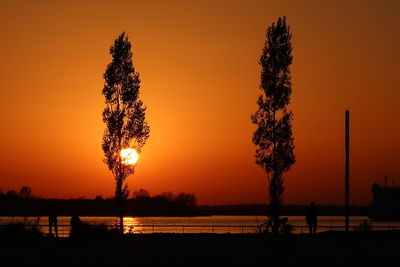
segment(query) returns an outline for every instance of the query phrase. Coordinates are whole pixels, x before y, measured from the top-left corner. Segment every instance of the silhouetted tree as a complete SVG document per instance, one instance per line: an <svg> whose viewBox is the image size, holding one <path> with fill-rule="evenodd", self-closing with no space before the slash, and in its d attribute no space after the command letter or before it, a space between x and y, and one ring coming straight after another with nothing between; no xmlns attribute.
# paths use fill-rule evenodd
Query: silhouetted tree
<svg viewBox="0 0 400 267"><path fill-rule="evenodd" d="M6 194L7 198L12 199L14 199L18 198L18 195L16 191L14 190L8 190Z"/></svg>
<svg viewBox="0 0 400 267"><path fill-rule="evenodd" d="M146 190L142 188L133 192L133 197L134 199L138 199L149 198L150 197L150 193Z"/></svg>
<svg viewBox="0 0 400 267"><path fill-rule="evenodd" d="M294 147L294 140L292 134L292 122L293 114L287 107L290 102L290 97L292 90L290 66L292 62L292 51L290 27L286 23L286 17L278 18L277 24L273 23L267 30L265 44L259 62L262 68L260 89L264 92L259 97L257 103L259 107L257 111L251 116L252 122L258 126L253 135L253 143L257 146L256 155L256 163L262 167L266 174L269 184L269 221L275 234L279 231L280 219L280 211L283 203L284 179L284 173L288 171L295 162Z"/></svg>
<svg viewBox="0 0 400 267"><path fill-rule="evenodd" d="M115 198L119 204L120 226L120 231L123 232L123 203L129 194L126 183L124 184L126 177L134 173L134 165L127 165L123 164L120 154L121 150L128 147L133 147L139 152L149 136L150 129L145 118L145 113L146 107L143 106L143 102L138 99L139 95L140 82L139 75L135 70L132 61L131 45L124 31L114 42L110 49L110 54L112 57L112 61L107 67L104 76L105 83L102 92L105 97L105 102L106 106L103 112L103 120L106 125L104 134L102 147L105 154L105 162L113 174L116 186L115 191Z"/></svg>
<svg viewBox="0 0 400 267"><path fill-rule="evenodd" d="M165 192L161 194L161 197L165 199L166 201L173 202L175 199L175 195L171 192Z"/></svg>
<svg viewBox="0 0 400 267"><path fill-rule="evenodd" d="M103 201L104 200L102 195L98 195L94 197L96 198L93 200L99 201Z"/></svg>
<svg viewBox="0 0 400 267"><path fill-rule="evenodd" d="M19 195L22 198L29 198L31 195L31 188L27 186L23 186L20 190Z"/></svg>
<svg viewBox="0 0 400 267"><path fill-rule="evenodd" d="M176 197L176 202L181 205L183 206L190 207L195 207L197 202L196 198L194 194L186 193L179 193Z"/></svg>

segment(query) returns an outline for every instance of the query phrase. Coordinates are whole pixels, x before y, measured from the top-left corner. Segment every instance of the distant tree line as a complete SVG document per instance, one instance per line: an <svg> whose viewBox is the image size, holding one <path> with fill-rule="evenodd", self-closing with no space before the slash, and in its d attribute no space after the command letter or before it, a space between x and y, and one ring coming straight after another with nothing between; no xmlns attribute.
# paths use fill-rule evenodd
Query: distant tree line
<svg viewBox="0 0 400 267"><path fill-rule="evenodd" d="M34 197L30 188L24 185L20 191L10 190L5 193L0 189L0 216L48 216L50 207L56 207L57 215L62 216L69 216L76 212L80 216L120 216L116 207L118 203L114 197L110 198L104 198L100 195L92 199L79 198L77 199L47 199ZM185 193L175 194L168 192L151 196L147 190L141 189L134 192L126 201L125 216L190 216L201 215L197 206L197 200L195 194Z"/></svg>
<svg viewBox="0 0 400 267"><path fill-rule="evenodd" d="M0 188L0 198L1 200L6 199L18 199L20 198L25 199L32 198L32 194L31 188L27 186L22 186L18 193L16 190L8 190L5 194Z"/></svg>
<svg viewBox="0 0 400 267"><path fill-rule="evenodd" d="M211 215L235 215L264 216L268 210L268 205L261 204L225 205L198 206L196 198L194 194L183 193L175 194L168 192L151 196L147 190L141 189L132 193L127 201L126 216L188 216ZM93 199L77 198L79 199L47 199L35 197L29 187L25 186L18 191L12 189L4 193L0 188L0 216L48 216L49 208L54 202L57 207L59 216L70 216L75 212L80 216L119 216L114 197L104 198L100 194ZM282 207L282 215L287 216L304 216L307 206L299 205L286 205ZM343 216L343 206L318 206L320 215L329 216ZM366 206L362 207L357 207L353 206L351 209L351 216L367 216L370 212L370 207Z"/></svg>
<svg viewBox="0 0 400 267"><path fill-rule="evenodd" d="M154 212L161 216L171 216L183 214L190 215L195 215L198 213L197 206L197 202L196 198L194 194L184 193L180 193L176 195L170 192L168 192L158 195L150 196L149 192L143 189L138 190L133 193L133 198L128 200L128 202L132 203L131 207L133 214L139 214L142 216L149 216Z"/></svg>

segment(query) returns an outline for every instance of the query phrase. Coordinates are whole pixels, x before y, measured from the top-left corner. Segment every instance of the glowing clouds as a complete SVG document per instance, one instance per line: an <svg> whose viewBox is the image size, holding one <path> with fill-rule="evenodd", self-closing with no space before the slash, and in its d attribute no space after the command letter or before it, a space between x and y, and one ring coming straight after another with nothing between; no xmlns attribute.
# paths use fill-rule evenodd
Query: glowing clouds
<svg viewBox="0 0 400 267"><path fill-rule="evenodd" d="M122 149L120 152L121 160L122 158L122 163L126 165L135 165L138 160L139 156L136 150L132 148L125 148L127 149Z"/></svg>

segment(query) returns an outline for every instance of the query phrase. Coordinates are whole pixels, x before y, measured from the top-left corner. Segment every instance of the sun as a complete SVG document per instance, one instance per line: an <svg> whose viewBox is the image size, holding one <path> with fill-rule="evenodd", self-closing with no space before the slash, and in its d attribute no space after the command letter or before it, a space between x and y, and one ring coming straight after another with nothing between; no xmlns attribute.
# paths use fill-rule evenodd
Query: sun
<svg viewBox="0 0 400 267"><path fill-rule="evenodd" d="M138 160L139 156L136 150L132 148L125 148L127 149L122 149L120 152L121 160L122 158L122 163L126 165L135 165Z"/></svg>

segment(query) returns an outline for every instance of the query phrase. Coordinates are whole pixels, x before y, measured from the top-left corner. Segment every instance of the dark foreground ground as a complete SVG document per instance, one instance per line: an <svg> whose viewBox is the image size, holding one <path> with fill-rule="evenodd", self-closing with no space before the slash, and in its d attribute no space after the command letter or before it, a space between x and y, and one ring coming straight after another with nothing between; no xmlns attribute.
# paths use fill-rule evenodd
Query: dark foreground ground
<svg viewBox="0 0 400 267"><path fill-rule="evenodd" d="M400 266L400 232L384 232L352 233L348 234L331 232L319 234L313 237L302 235L278 236L278 237L255 234L162 234L151 234L127 236L123 238L74 240L41 238L42 239L0 239L0 245L1 253L0 266L146 266L311 266Z"/></svg>

